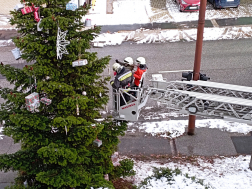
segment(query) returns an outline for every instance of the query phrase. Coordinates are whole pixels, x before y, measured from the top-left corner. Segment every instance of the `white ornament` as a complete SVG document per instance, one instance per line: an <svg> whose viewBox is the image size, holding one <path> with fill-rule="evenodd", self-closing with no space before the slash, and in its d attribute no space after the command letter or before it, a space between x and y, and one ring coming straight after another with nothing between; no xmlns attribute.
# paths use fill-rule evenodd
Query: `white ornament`
<svg viewBox="0 0 252 189"><path fill-rule="evenodd" d="M16 60L20 59L22 54L19 48L14 48L16 49L12 49L11 51L14 56Z"/></svg>
<svg viewBox="0 0 252 189"><path fill-rule="evenodd" d="M86 96L87 94L85 90L84 92L83 90L82 95Z"/></svg>
<svg viewBox="0 0 252 189"><path fill-rule="evenodd" d="M88 64L87 59L80 59L82 60L77 60L73 62L72 63L73 68L74 67L79 66L83 66Z"/></svg>
<svg viewBox="0 0 252 189"><path fill-rule="evenodd" d="M43 27L40 27L40 25L42 20L41 18L37 25L37 31L42 31Z"/></svg>
<svg viewBox="0 0 252 189"><path fill-rule="evenodd" d="M99 96L102 97L102 93L100 91Z"/></svg>
<svg viewBox="0 0 252 189"><path fill-rule="evenodd" d="M58 26L57 41L56 45L57 47L57 60L58 58L60 59L62 58L62 54L68 54L68 51L66 49L66 45L70 44L70 41L66 40L65 41L66 33L69 31L67 30L63 32L61 32L61 30Z"/></svg>
<svg viewBox="0 0 252 189"><path fill-rule="evenodd" d="M65 124L65 128L66 134L67 136L67 128Z"/></svg>
<svg viewBox="0 0 252 189"><path fill-rule="evenodd" d="M78 116L79 114L79 107L77 103L76 105L76 112Z"/></svg>

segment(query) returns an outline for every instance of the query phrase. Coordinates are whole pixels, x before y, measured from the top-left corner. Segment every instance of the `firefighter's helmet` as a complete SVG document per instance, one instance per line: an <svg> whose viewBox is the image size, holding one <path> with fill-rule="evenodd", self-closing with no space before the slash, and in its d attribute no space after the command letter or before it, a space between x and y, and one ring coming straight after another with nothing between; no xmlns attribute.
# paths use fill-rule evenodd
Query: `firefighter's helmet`
<svg viewBox="0 0 252 189"><path fill-rule="evenodd" d="M123 66L122 66L118 63L114 63L113 66L113 71L117 72L118 73L122 70Z"/></svg>
<svg viewBox="0 0 252 189"><path fill-rule="evenodd" d="M136 63L144 65L142 64L146 64L146 61L144 57L139 57L136 59Z"/></svg>
<svg viewBox="0 0 252 189"><path fill-rule="evenodd" d="M133 65L133 59L131 57L127 57L124 59L124 63L131 65Z"/></svg>

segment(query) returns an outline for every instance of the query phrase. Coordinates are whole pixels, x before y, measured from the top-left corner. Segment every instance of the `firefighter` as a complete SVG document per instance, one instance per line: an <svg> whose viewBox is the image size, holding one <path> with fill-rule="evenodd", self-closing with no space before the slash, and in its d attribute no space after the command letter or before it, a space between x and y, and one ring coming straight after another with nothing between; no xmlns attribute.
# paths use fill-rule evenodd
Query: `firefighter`
<svg viewBox="0 0 252 189"><path fill-rule="evenodd" d="M134 66L134 62L132 58L130 57L126 57L123 62L121 62L117 59L116 58L116 63L118 63L128 69L132 71L133 71L135 64Z"/></svg>
<svg viewBox="0 0 252 189"><path fill-rule="evenodd" d="M131 71L118 63L114 63L113 66L113 71L116 72L115 79L112 81L110 83L115 90L119 90L117 89L122 88L126 89L130 87L132 83L133 79L133 75ZM127 103L130 99L130 96L125 93L123 93L123 95ZM120 106L126 105L122 97L120 95Z"/></svg>
<svg viewBox="0 0 252 189"><path fill-rule="evenodd" d="M137 70L134 74L134 86L132 87L139 87L140 83L140 81L144 72L147 72L145 71L149 68L146 65L146 61L144 57L138 57L136 60L137 65L138 63ZM142 87L142 84L141 85Z"/></svg>

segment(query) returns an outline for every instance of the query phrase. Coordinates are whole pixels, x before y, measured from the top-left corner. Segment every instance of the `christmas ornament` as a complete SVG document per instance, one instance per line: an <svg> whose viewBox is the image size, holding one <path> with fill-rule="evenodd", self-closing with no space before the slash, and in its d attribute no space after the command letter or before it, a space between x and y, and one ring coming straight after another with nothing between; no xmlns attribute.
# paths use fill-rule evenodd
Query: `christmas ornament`
<svg viewBox="0 0 252 189"><path fill-rule="evenodd" d="M86 19L85 22L85 26L87 27L91 27L91 19Z"/></svg>
<svg viewBox="0 0 252 189"><path fill-rule="evenodd" d="M37 31L42 31L43 29L43 27L40 27L40 25L42 20L41 18L37 25Z"/></svg>
<svg viewBox="0 0 252 189"><path fill-rule="evenodd" d="M109 181L109 175L107 174L105 174L104 177L105 180Z"/></svg>
<svg viewBox="0 0 252 189"><path fill-rule="evenodd" d="M33 3L32 6L34 13L34 18L38 23L40 20L38 12L39 8L40 7L35 7Z"/></svg>
<svg viewBox="0 0 252 189"><path fill-rule="evenodd" d="M86 96L87 94L85 90L84 92L83 90L82 95Z"/></svg>
<svg viewBox="0 0 252 189"><path fill-rule="evenodd" d="M49 105L51 104L52 100L45 97L42 97L40 101L40 102L44 104Z"/></svg>
<svg viewBox="0 0 252 189"><path fill-rule="evenodd" d="M21 58L21 54L22 54L19 48L16 48L12 50L11 51L15 58L17 60Z"/></svg>
<svg viewBox="0 0 252 189"><path fill-rule="evenodd" d="M75 11L77 9L77 5L73 3L67 3L66 6L66 10L70 10Z"/></svg>
<svg viewBox="0 0 252 189"><path fill-rule="evenodd" d="M62 58L62 54L68 54L68 51L66 49L66 45L70 44L70 41L66 40L65 41L66 33L69 31L67 30L63 32L61 32L61 30L58 26L57 40L57 44L56 42L57 48L57 60L58 58L60 59Z"/></svg>
<svg viewBox="0 0 252 189"><path fill-rule="evenodd" d="M112 162L114 166L120 166L119 160L119 156L118 152L114 152L114 153L111 157Z"/></svg>
<svg viewBox="0 0 252 189"><path fill-rule="evenodd" d="M73 62L72 63L73 68L74 67L79 66L83 66L88 64L87 60L85 59L80 59L78 60L77 60Z"/></svg>
<svg viewBox="0 0 252 189"><path fill-rule="evenodd" d="M21 9L21 11L23 15L33 12L33 7L31 6L26 6L25 4L24 8Z"/></svg>
<svg viewBox="0 0 252 189"><path fill-rule="evenodd" d="M39 100L39 94L35 92L33 92L33 93L25 97L26 106L28 111L34 112L40 105Z"/></svg>
<svg viewBox="0 0 252 189"><path fill-rule="evenodd" d="M77 103L76 105L76 112L78 116L79 114L79 107Z"/></svg>
<svg viewBox="0 0 252 189"><path fill-rule="evenodd" d="M37 88L36 77L34 77L34 84L35 90Z"/></svg>
<svg viewBox="0 0 252 189"><path fill-rule="evenodd" d="M79 38L78 44L79 42L79 46L78 49L79 47L78 59L79 60L77 60L73 62L72 63L73 68L74 67L78 66L82 66L88 64L87 60L85 59L81 59L81 47L80 42L81 38Z"/></svg>
<svg viewBox="0 0 252 189"><path fill-rule="evenodd" d="M102 93L100 91L99 96L102 97Z"/></svg>
<svg viewBox="0 0 252 189"><path fill-rule="evenodd" d="M67 128L65 124L65 128L66 134L67 136Z"/></svg>
<svg viewBox="0 0 252 189"><path fill-rule="evenodd" d="M100 147L102 144L102 140L96 139L93 141L93 145L97 147Z"/></svg>
<svg viewBox="0 0 252 189"><path fill-rule="evenodd" d="M24 5L22 4L17 4L14 8L14 10L18 11L22 9L23 7L24 9Z"/></svg>

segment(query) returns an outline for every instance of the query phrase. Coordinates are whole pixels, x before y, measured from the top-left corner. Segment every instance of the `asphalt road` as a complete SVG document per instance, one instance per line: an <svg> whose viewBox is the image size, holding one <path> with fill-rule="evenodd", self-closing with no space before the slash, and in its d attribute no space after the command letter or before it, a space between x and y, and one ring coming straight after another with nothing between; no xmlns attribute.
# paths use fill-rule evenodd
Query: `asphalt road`
<svg viewBox="0 0 252 189"><path fill-rule="evenodd" d="M252 62L251 52L252 50L251 39L242 39L238 40L203 41L203 45L201 67L201 73L207 74L211 81L233 84L248 86L252 86L252 67L251 60ZM113 46L109 46L102 48L93 48L88 51L98 52L98 57L103 57L109 55L111 56L110 67L111 68L116 59L123 60L125 57L130 56L135 60L137 57L142 56L146 58L148 69L147 79L144 84L149 84L149 80L151 79L151 75L160 71L185 70L192 70L194 66L194 62L196 42L177 42L173 43L162 43L140 44L123 43L122 45ZM181 79L181 72L177 72L175 73L163 73L163 77L168 79L168 81ZM4 48L0 48L1 57L3 58L10 59L7 57L13 57L11 52L4 50ZM26 62L19 62L12 65L20 68L25 66ZM104 75L108 75L113 76L112 70L105 69ZM109 102L108 109L112 109L112 102ZM0 74L0 79L4 78ZM109 95L112 95L111 90ZM149 102L147 106L150 106Z"/></svg>
<svg viewBox="0 0 252 189"><path fill-rule="evenodd" d="M241 85L252 86L251 79L252 81L252 65L251 63L252 59L251 52L252 50L251 39L242 39L240 40L231 40L209 41L204 41L203 43L201 67L201 73L205 73L209 76L211 81L218 82ZM148 71L148 79L151 79L151 74L158 73L160 71L183 70L192 70L194 66L194 62L196 42L175 42L177 43L133 44L125 43L119 46L108 46L104 48L95 48L90 50L98 52L98 57L101 57L111 55L110 68L116 59L123 60L125 57L130 56L134 59L140 56L145 57L149 68ZM164 73L162 76L168 80L181 80L181 72L177 73Z"/></svg>

